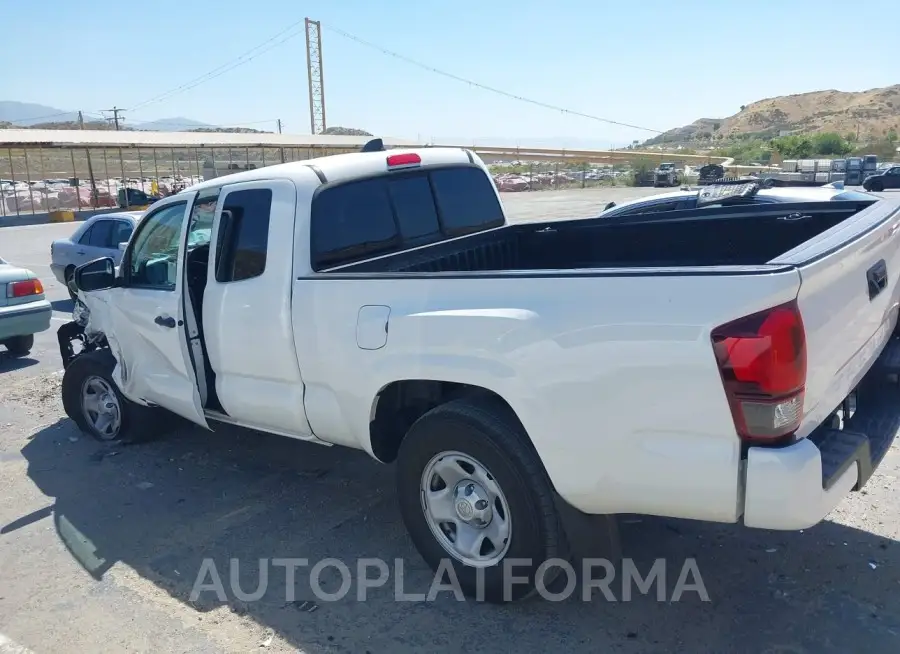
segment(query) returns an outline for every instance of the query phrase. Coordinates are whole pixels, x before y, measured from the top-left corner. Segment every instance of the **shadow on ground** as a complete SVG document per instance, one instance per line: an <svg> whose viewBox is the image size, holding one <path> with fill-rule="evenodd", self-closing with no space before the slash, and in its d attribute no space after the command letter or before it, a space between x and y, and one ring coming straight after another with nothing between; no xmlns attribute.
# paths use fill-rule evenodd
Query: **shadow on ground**
<svg viewBox="0 0 900 654"><path fill-rule="evenodd" d="M26 368L38 364L37 360L27 356L25 357L15 357L11 356L6 352L0 349L0 374Z"/></svg>
<svg viewBox="0 0 900 654"><path fill-rule="evenodd" d="M657 602L655 592L645 596L634 590L631 602L580 601L580 593L563 602L532 600L505 607L457 602L446 592L433 602L394 602L396 567L387 586L368 591L368 601L357 602L355 561L361 557L402 558L406 564L402 588L408 593L427 593L433 576L412 548L395 507L392 468L374 464L366 455L341 448L327 448L230 428L211 434L189 428L156 443L111 449L83 438L70 442L77 433L69 420L38 431L23 450L31 480L56 503L1 527L6 534L36 521L50 519L71 553L96 580L120 562L196 611L205 612L223 603L209 590L192 603L188 599L205 557L213 560L224 584L229 610L246 615L306 652L520 651L801 652L896 651L900 629L900 543L829 522L801 533L768 532L674 520L623 517L624 552L644 575L658 556L669 562L665 594L669 600L686 557L695 557L711 602L701 602L696 592L686 592L680 602ZM297 573L295 601L287 603L284 568L269 567L268 590L257 602L237 599L229 579L229 559L238 559L241 588L251 594L259 580L259 559L302 556L312 563L331 557L347 562L353 573L353 588L340 602L321 602L310 591L308 569ZM334 567L321 574L322 590L336 592L342 580ZM619 581L610 586L621 601Z"/></svg>

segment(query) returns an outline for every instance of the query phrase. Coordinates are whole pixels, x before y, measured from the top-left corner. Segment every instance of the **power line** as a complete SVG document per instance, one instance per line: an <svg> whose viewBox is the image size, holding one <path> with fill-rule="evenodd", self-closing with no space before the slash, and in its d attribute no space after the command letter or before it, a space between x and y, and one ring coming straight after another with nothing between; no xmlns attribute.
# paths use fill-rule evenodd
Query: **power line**
<svg viewBox="0 0 900 654"><path fill-rule="evenodd" d="M268 51L304 32L297 32L277 41L275 40L303 24L305 18L290 25L273 36L240 55L209 71L180 85L158 95L133 105L130 111L158 102L165 100L179 93L184 92L222 75L236 68L249 62Z"/></svg>
<svg viewBox="0 0 900 654"><path fill-rule="evenodd" d="M323 24L323 28L348 39L392 57L425 70L505 97L548 109L601 122L659 134L664 132L661 130L635 125L580 112L536 100L512 93L441 70L357 37L337 28Z"/></svg>
<svg viewBox="0 0 900 654"><path fill-rule="evenodd" d="M27 122L38 121L51 118L68 115L71 116L76 116L78 112L69 111L64 112L60 112L34 117L28 117L14 120L0 121L1 122L8 122L12 124Z"/></svg>

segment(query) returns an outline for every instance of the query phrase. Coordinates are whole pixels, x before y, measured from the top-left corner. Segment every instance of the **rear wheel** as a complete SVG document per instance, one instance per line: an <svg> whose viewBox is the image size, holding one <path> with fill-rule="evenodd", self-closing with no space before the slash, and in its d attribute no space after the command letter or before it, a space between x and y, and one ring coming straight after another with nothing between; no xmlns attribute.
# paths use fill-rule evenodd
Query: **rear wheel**
<svg viewBox="0 0 900 654"><path fill-rule="evenodd" d="M100 441L109 442L134 442L147 439L163 430L157 410L132 402L123 396L116 386L112 374L116 364L115 359L108 349L101 349L78 355L66 369L62 383L62 397L65 412L83 431Z"/></svg>
<svg viewBox="0 0 900 654"><path fill-rule="evenodd" d="M22 357L27 355L33 347L34 343L34 335L26 335L24 336L18 336L11 338L4 342L8 352L11 357Z"/></svg>
<svg viewBox="0 0 900 654"><path fill-rule="evenodd" d="M492 402L461 399L440 406L423 415L411 428L401 444L397 462L397 486L401 513L415 546L434 571L446 560L452 565L462 591L469 596L494 602L510 601L526 597L538 587L538 568L546 561L565 556L564 537L553 502L550 482L519 423L506 407ZM561 569L550 566L541 582L549 585Z"/></svg>

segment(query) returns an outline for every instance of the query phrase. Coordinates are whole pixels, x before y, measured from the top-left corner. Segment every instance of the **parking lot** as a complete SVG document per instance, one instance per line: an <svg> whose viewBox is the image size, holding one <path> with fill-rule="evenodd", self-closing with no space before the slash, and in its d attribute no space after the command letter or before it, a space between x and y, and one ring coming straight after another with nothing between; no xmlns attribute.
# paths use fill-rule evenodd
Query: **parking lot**
<svg viewBox="0 0 900 654"><path fill-rule="evenodd" d="M126 447L106 447L80 434L63 413L58 394L62 370L54 329L70 318L71 300L49 273L49 242L74 230L73 224L0 228L0 255L39 274L55 310L51 330L38 335L30 357L13 361L0 352L0 654L21 646L37 652L240 652L255 651L354 652L749 652L778 654L897 651L900 638L900 449L895 445L864 490L845 500L822 524L799 533L756 531L737 526L632 516L620 518L624 554L645 574L659 557L668 562L667 600L685 559L695 558L710 601L688 591L679 602L658 602L655 592L612 603L597 592L588 603L577 594L560 603L534 599L507 606L458 601L444 592L434 601L395 601L395 566L389 584L369 590L367 601L357 601L356 589L339 601L325 602L301 591L286 602L284 569L270 567L267 590L258 600L244 600L229 589L223 602L210 592L193 601L190 596L205 559L212 559L226 586L238 560L240 588L251 594L260 581L260 559L303 557L312 563L331 557L352 564L360 558L403 559L405 593L427 593L434 577L411 545L395 505L393 471L358 452L223 427L211 433L189 427L156 442ZM619 202L660 190L616 188L503 195L507 209L514 220L593 215L608 201ZM332 567L322 574L322 586L333 592L342 580Z"/></svg>

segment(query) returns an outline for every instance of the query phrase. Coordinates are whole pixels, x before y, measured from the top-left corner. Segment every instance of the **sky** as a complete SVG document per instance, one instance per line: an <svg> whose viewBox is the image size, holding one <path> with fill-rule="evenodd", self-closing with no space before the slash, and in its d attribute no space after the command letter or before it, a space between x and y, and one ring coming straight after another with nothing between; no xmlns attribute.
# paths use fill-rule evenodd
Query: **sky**
<svg viewBox="0 0 900 654"><path fill-rule="evenodd" d="M454 139L472 143L553 141L560 147L620 145L700 118L731 116L743 104L768 97L826 89L854 91L900 83L900 70L893 55L900 23L899 0L868 0L863 16L849 2L833 0L645 0L641 2L590 0L389 0L337 0L306 2L299 0L156 0L153 4L116 0L42 0L36 3L1 0L4 29L0 50L4 62L0 98L92 113L114 106L125 107L126 125L179 116L219 125L237 125L275 131L275 119L282 119L285 133L310 133L303 17L321 21L326 125L356 127L378 135L424 140ZM457 77L566 110L646 128L636 129L530 104L430 71L348 38L344 33Z"/></svg>

